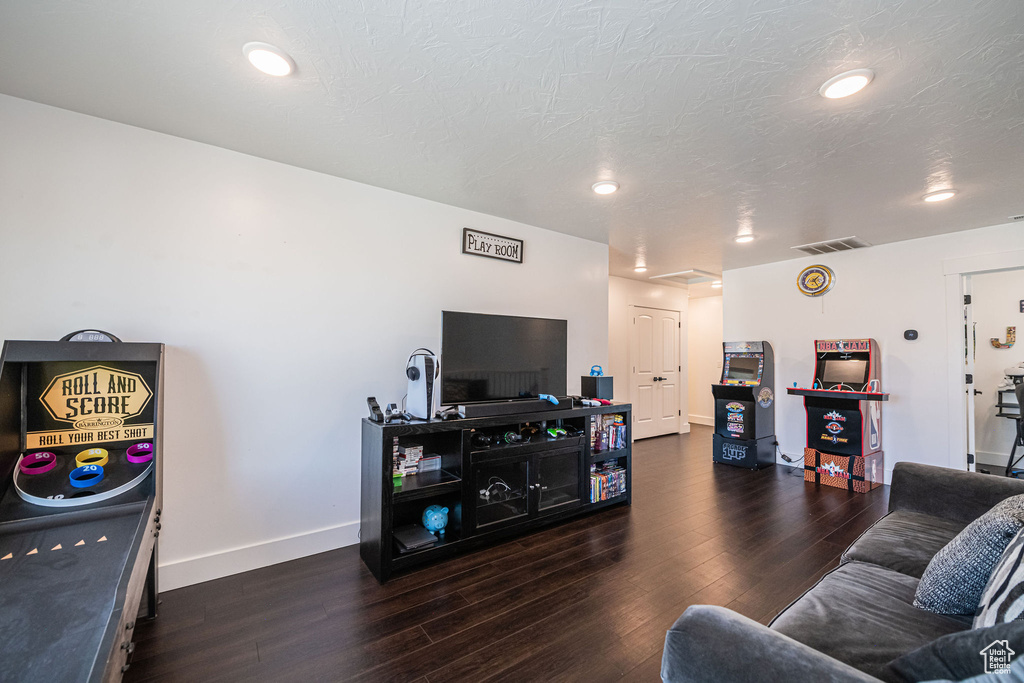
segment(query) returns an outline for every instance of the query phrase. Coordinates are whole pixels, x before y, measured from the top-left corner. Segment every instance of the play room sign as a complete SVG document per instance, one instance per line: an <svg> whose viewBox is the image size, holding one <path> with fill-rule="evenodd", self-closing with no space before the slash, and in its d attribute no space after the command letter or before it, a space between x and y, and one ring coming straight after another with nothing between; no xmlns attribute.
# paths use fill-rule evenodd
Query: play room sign
<svg viewBox="0 0 1024 683"><path fill-rule="evenodd" d="M524 242L521 240L464 228L462 242L462 253L481 256L519 263L523 263L523 250Z"/></svg>

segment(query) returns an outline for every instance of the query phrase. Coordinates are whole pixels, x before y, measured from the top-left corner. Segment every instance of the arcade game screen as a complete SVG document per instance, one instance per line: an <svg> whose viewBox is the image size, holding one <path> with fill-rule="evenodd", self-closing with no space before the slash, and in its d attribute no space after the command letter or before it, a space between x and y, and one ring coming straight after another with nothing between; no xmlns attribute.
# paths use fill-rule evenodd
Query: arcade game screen
<svg viewBox="0 0 1024 683"><path fill-rule="evenodd" d="M830 359L825 361L821 380L825 389L837 385L842 384L858 390L867 382L868 366L868 360L848 359L850 360Z"/></svg>
<svg viewBox="0 0 1024 683"><path fill-rule="evenodd" d="M727 379L744 380L757 380L759 376L760 364L760 357L749 357L733 356L729 358L729 367Z"/></svg>

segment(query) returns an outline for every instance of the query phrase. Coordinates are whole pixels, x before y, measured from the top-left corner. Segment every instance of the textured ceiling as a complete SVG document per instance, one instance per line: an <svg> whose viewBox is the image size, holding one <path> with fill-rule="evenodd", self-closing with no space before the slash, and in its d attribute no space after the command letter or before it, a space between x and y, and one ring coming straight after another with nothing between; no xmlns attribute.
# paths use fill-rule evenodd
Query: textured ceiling
<svg viewBox="0 0 1024 683"><path fill-rule="evenodd" d="M1005 222L1024 206L1024 0L532 0L498 3L475 0L254 2L65 0L0 2L0 92L609 243L611 273L638 278L691 268L713 271L800 256L792 246L855 234L875 244ZM262 76L245 63L240 46L252 39L276 44L291 54L299 70L287 80ZM819 84L836 73L861 66L876 69L875 82L849 100L827 101L816 94ZM950 183L961 195L946 204L925 205L919 196ZM594 196L589 185L606 177L621 182L619 194ZM744 225L759 237L750 245L735 245L730 238ZM650 267L642 277L631 272L638 257Z"/></svg>

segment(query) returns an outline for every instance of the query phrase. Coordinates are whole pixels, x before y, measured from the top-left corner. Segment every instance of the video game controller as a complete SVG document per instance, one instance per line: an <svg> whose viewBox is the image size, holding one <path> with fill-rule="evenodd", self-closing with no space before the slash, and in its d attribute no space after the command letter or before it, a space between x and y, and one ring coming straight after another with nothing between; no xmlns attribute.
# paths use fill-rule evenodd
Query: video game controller
<svg viewBox="0 0 1024 683"><path fill-rule="evenodd" d="M558 427L551 427L546 430L548 434L552 437L556 437L560 435L564 436L567 434L565 429Z"/></svg>
<svg viewBox="0 0 1024 683"><path fill-rule="evenodd" d="M546 400L555 405L559 405L559 400L552 395L548 394L540 394L539 397L542 400Z"/></svg>
<svg viewBox="0 0 1024 683"><path fill-rule="evenodd" d="M387 425L395 421L409 421L412 417L406 412L399 411L397 404L391 402L385 410L384 421Z"/></svg>

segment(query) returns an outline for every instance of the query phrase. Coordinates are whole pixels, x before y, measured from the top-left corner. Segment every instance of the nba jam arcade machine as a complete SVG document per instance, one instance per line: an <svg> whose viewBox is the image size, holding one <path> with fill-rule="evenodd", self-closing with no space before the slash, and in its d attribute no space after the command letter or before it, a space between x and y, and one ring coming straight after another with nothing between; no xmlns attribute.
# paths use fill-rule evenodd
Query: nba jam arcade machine
<svg viewBox="0 0 1024 683"><path fill-rule="evenodd" d="M711 385L715 403L715 433L713 437L713 461L753 469L757 469L775 464L774 405L774 363L772 347L767 341L750 342L723 342L724 356L722 376L719 384Z"/></svg>
<svg viewBox="0 0 1024 683"><path fill-rule="evenodd" d="M110 334L84 330L57 342L5 341L0 360L0 681L118 681L128 665L136 619L141 604L147 616L156 616L156 549L161 501L162 343L121 343Z"/></svg>
<svg viewBox="0 0 1024 683"><path fill-rule="evenodd" d="M816 362L812 389L788 388L788 394L803 396L806 414L805 480L864 493L882 484L884 476L884 459L881 436L881 402L887 401L889 395L881 392L879 347L874 339L815 340Z"/></svg>

